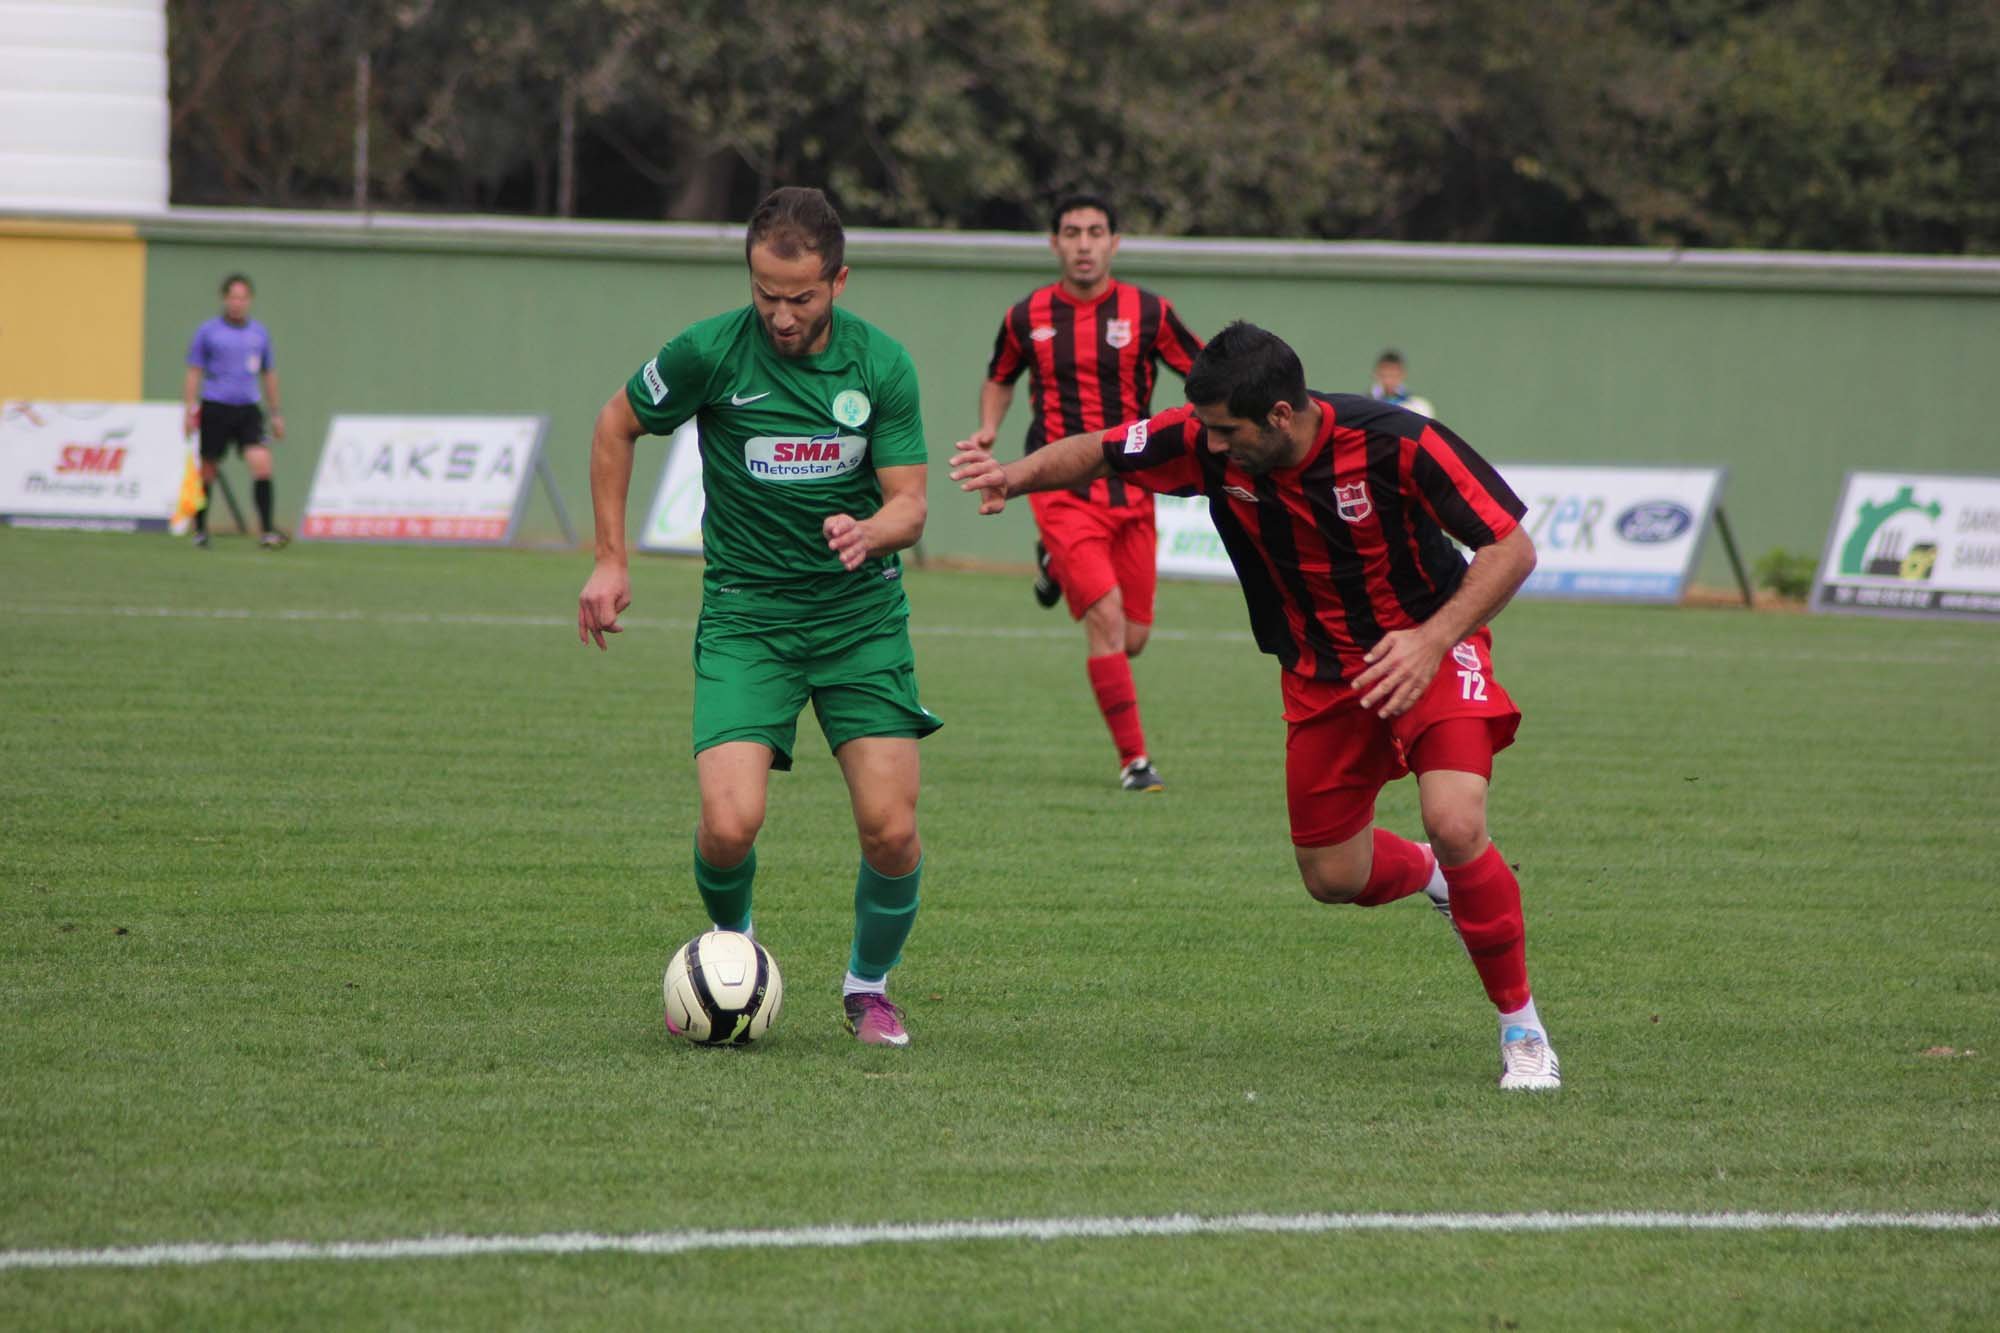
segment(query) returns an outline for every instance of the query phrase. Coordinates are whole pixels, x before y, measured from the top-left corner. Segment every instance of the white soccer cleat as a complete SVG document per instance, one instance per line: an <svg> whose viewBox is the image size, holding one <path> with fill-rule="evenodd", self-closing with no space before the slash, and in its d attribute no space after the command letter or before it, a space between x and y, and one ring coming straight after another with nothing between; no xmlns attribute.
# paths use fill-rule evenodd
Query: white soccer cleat
<svg viewBox="0 0 2000 1333"><path fill-rule="evenodd" d="M1498 1086L1503 1090L1552 1090L1561 1088L1560 1062L1543 1032L1536 1029L1513 1026L1503 1032L1501 1046L1502 1070Z"/></svg>

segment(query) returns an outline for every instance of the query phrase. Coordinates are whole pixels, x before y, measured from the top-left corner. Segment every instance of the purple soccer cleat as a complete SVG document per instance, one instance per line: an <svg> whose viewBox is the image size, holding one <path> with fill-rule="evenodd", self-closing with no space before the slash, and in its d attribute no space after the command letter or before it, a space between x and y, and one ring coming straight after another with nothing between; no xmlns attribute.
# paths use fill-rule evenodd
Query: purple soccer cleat
<svg viewBox="0 0 2000 1333"><path fill-rule="evenodd" d="M902 1023L902 1011L882 994L858 993L843 996L844 1025L863 1044L897 1047L907 1047L911 1038Z"/></svg>

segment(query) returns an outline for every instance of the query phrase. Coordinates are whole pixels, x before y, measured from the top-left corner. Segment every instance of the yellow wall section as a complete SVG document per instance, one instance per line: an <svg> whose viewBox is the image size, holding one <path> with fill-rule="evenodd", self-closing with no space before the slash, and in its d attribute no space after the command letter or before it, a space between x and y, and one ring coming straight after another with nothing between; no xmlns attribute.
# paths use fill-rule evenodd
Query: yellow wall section
<svg viewBox="0 0 2000 1333"><path fill-rule="evenodd" d="M0 399L134 401L141 398L146 247L131 225L0 220Z"/></svg>

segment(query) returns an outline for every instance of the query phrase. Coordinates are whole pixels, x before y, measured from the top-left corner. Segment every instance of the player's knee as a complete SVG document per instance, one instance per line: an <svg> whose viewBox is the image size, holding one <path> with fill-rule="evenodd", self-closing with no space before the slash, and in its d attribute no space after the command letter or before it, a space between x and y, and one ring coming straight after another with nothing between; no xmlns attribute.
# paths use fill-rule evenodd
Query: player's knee
<svg viewBox="0 0 2000 1333"><path fill-rule="evenodd" d="M1141 653L1149 641L1150 635L1150 626L1127 621L1125 633L1125 651L1127 656L1135 658Z"/></svg>
<svg viewBox="0 0 2000 1333"><path fill-rule="evenodd" d="M1083 621L1090 654L1096 656L1123 653L1128 650L1124 623L1121 615L1099 615L1094 606Z"/></svg>
<svg viewBox="0 0 2000 1333"><path fill-rule="evenodd" d="M704 811L700 831L700 849L705 860L718 867L735 866L748 856L761 829L762 810L738 810L728 811Z"/></svg>
<svg viewBox="0 0 2000 1333"><path fill-rule="evenodd" d="M1365 876L1357 878L1343 868L1318 865L1302 862L1300 866L1301 877L1308 894L1318 902L1334 905L1352 903L1365 888Z"/></svg>
<svg viewBox="0 0 2000 1333"><path fill-rule="evenodd" d="M1448 866L1463 865L1477 858L1484 850L1488 838L1483 809L1451 808L1437 811L1425 810L1423 820L1431 845L1441 864Z"/></svg>
<svg viewBox="0 0 2000 1333"><path fill-rule="evenodd" d="M893 876L906 874L916 866L921 854L914 813L875 822L859 830L862 854L868 863L880 873Z"/></svg>

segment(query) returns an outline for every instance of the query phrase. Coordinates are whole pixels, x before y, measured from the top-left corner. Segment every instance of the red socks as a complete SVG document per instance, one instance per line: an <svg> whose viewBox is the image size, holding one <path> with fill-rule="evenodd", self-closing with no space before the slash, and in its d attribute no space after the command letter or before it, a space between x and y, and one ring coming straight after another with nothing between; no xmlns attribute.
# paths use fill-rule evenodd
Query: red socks
<svg viewBox="0 0 2000 1333"><path fill-rule="evenodd" d="M1530 998L1525 959L1525 935L1519 882L1495 846L1490 844L1485 852L1469 864L1442 869L1449 888L1451 914L1489 997L1503 1014L1520 1010Z"/></svg>
<svg viewBox="0 0 2000 1333"><path fill-rule="evenodd" d="M1087 658L1086 666L1098 705L1117 747L1121 765L1147 754L1129 659L1122 652Z"/></svg>
<svg viewBox="0 0 2000 1333"><path fill-rule="evenodd" d="M1421 890L1431 879L1432 855L1422 847L1381 828L1372 829L1372 864L1369 878L1360 895L1353 900L1355 906L1374 907L1399 900Z"/></svg>

